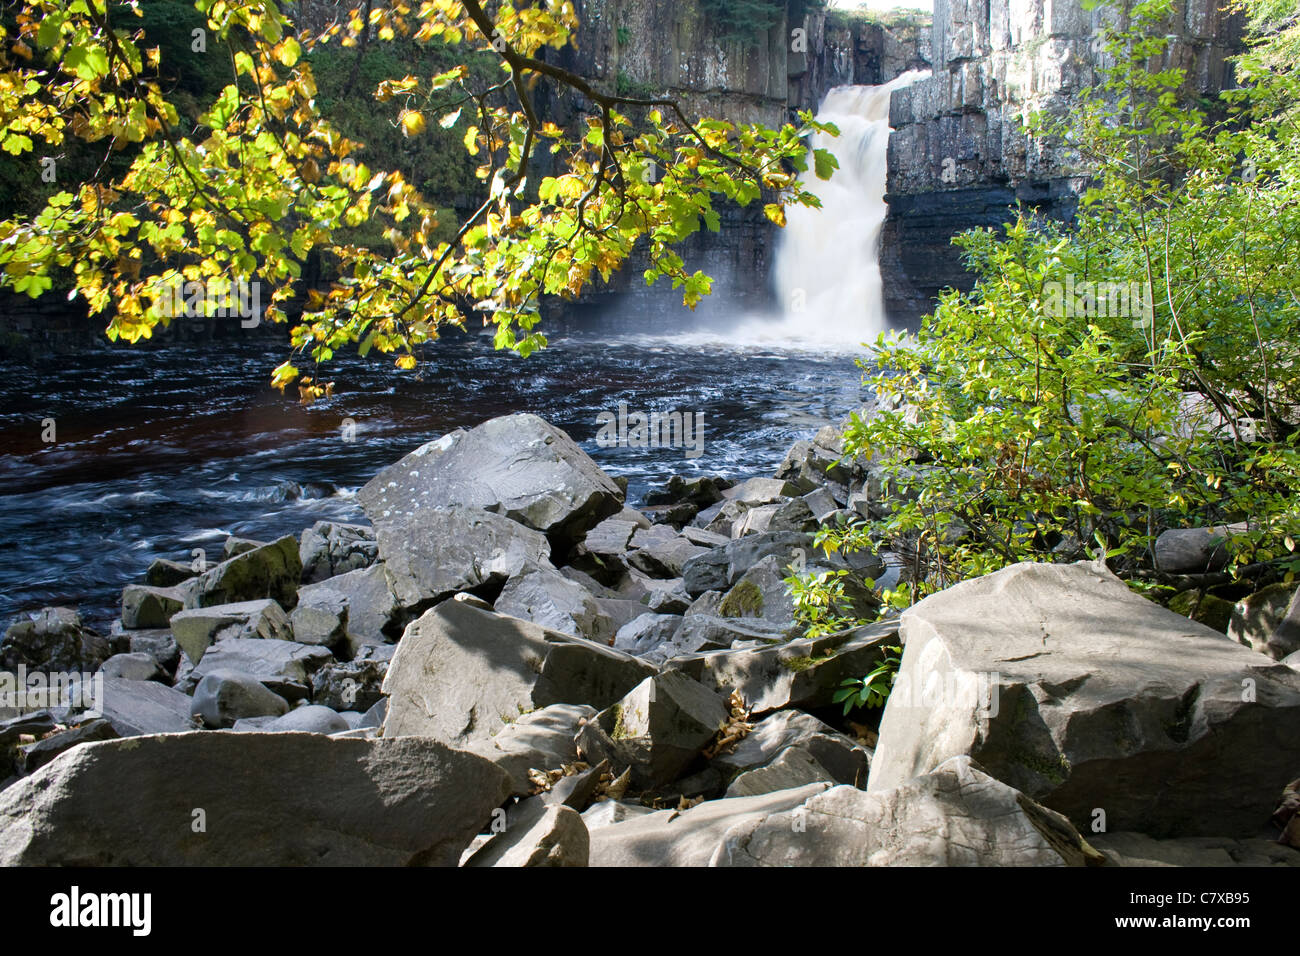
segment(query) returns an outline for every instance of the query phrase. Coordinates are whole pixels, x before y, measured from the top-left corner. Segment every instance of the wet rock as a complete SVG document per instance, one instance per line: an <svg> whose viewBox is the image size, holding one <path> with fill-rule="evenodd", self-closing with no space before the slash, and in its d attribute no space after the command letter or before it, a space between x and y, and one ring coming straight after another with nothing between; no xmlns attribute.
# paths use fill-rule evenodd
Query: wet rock
<svg viewBox="0 0 1300 956"><path fill-rule="evenodd" d="M166 628L172 616L183 609L185 604L185 595L180 589L172 587L156 587L145 585L129 585L123 590L121 617L124 626L129 629L144 628Z"/></svg>
<svg viewBox="0 0 1300 956"><path fill-rule="evenodd" d="M541 628L533 623L475 608L461 601L446 601L430 610L407 628L385 678L384 689L389 698L384 736L427 735L459 747L486 741L523 715L554 703L589 704L596 707L608 706L658 669L606 646Z"/></svg>
<svg viewBox="0 0 1300 956"><path fill-rule="evenodd" d="M171 630L176 642L194 664L200 663L211 646L217 642L241 639L292 640L293 634L289 618L279 604L269 598L181 611L174 616Z"/></svg>
<svg viewBox="0 0 1300 956"><path fill-rule="evenodd" d="M897 789L867 792L850 787L837 787L813 796L796 808L741 822L728 830L710 862L720 866L1097 866L1105 862L1062 815L1050 811L980 770L968 757L957 757Z"/></svg>
<svg viewBox="0 0 1300 956"><path fill-rule="evenodd" d="M483 759L422 738L359 740L311 734L199 734L153 736L85 744L0 794L0 865L207 866L455 866L461 851L508 794L506 775ZM197 808L203 811L206 833L192 826Z"/></svg>
<svg viewBox="0 0 1300 956"><path fill-rule="evenodd" d="M317 583L341 574L366 568L374 564L378 556L378 546L373 529L367 526L318 520L310 529L303 530L299 546L303 583Z"/></svg>
<svg viewBox="0 0 1300 956"><path fill-rule="evenodd" d="M425 508L414 518L388 520L377 526L379 545L394 595L402 608L417 610L457 592L504 582L528 568L549 566L550 546L545 536L503 516L471 508L446 510Z"/></svg>
<svg viewBox="0 0 1300 956"><path fill-rule="evenodd" d="M495 418L469 431L457 430L419 448L379 474L358 493L358 500L378 530L388 524L406 524L430 511L461 508L482 509L520 523L549 537L558 546L575 544L598 522L622 510L624 493L567 434L532 414L516 414Z"/></svg>
<svg viewBox="0 0 1300 956"><path fill-rule="evenodd" d="M0 670L16 672L21 665L29 671L94 673L111 654L108 642L94 631L83 625L79 614L71 608L49 607L38 611L21 614L14 618L0 641Z"/></svg>
<svg viewBox="0 0 1300 956"><path fill-rule="evenodd" d="M152 561L146 572L146 583L154 587L169 588L180 584L196 576L198 572L191 563L159 558Z"/></svg>
<svg viewBox="0 0 1300 956"><path fill-rule="evenodd" d="M270 598L288 610L294 606L302 572L297 539L289 534L272 543L263 544L244 550L205 571L181 587L187 590L187 607L210 607Z"/></svg>
<svg viewBox="0 0 1300 956"><path fill-rule="evenodd" d="M1137 595L1106 570L1083 562L1069 565L1020 564L939 592L905 612L900 623L905 650L900 671L883 716L868 789L893 789L953 756L968 754L988 772L1084 828L1090 825L1094 808L1104 808L1110 831L1133 830L1155 836L1253 836L1272 811L1272 801L1300 765L1300 740L1290 730L1300 718L1300 675Z"/></svg>
<svg viewBox="0 0 1300 956"><path fill-rule="evenodd" d="M205 675L199 682L193 695L192 712L210 728L229 727L242 718L271 716L277 717L289 712L289 705L283 698L269 690L254 676L230 670L218 670Z"/></svg>

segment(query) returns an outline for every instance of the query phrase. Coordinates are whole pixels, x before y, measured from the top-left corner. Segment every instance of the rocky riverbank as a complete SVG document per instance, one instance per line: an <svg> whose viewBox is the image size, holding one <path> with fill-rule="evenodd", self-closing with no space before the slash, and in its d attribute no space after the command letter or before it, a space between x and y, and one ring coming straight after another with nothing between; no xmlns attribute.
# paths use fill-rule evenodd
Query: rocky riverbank
<svg viewBox="0 0 1300 956"><path fill-rule="evenodd" d="M1300 742L1294 587L1229 608L1219 630L1144 600L1096 564L1018 565L933 595L894 620L805 639L784 581L790 570L840 571L856 610L870 617L878 587L897 573L886 556L826 554L812 545L820 524L881 507L882 486L865 460L845 460L836 428L794 445L772 478L674 480L639 508L565 433L535 416L518 413L444 435L379 473L358 495L370 525L323 523L272 543L230 538L218 562L159 560L123 593L121 618L107 636L86 629L73 609L51 608L15 620L0 643L0 670L88 698L0 716L0 862L10 864L935 865L1300 864ZM844 679L864 676L900 645L903 660L887 707L843 716L833 699ZM1167 539L1201 561L1207 541Z"/></svg>

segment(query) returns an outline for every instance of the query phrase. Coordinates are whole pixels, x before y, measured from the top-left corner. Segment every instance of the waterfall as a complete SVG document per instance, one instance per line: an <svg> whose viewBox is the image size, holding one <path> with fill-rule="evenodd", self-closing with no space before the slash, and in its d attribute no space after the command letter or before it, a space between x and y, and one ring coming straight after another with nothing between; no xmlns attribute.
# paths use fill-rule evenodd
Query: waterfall
<svg viewBox="0 0 1300 956"><path fill-rule="evenodd" d="M790 339L803 342L854 347L887 329L879 264L880 236L887 210L885 198L890 97L893 91L929 76L928 71L910 71L880 86L845 86L832 89L823 100L816 119L835 124L841 135L814 134L810 147L808 171L800 176L807 188L821 199L822 209L787 206L787 225L781 232L773 270L782 318L746 328L755 340ZM840 165L829 181L818 180L813 171L812 149L828 148Z"/></svg>

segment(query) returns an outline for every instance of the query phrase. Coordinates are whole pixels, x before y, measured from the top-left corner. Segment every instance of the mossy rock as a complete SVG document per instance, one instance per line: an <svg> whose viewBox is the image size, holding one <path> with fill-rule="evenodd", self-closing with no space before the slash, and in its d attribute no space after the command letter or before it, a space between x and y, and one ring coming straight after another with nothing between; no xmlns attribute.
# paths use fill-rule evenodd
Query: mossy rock
<svg viewBox="0 0 1300 956"><path fill-rule="evenodd" d="M1226 635L1233 611L1233 603L1211 594L1200 594L1196 591L1185 591L1175 596L1168 604L1169 609L1181 615L1203 624Z"/></svg>

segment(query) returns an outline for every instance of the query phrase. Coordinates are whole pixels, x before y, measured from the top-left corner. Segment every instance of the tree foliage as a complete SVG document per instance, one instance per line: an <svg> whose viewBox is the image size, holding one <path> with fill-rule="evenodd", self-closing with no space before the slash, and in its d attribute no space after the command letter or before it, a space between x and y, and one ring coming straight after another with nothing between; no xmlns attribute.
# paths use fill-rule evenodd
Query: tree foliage
<svg viewBox="0 0 1300 956"><path fill-rule="evenodd" d="M170 290L179 282L200 282L219 292L243 280L269 284L267 320L292 323L292 345L320 363L344 347L395 354L399 369L416 366L415 349L477 312L496 325L496 345L526 354L546 343L537 326L541 295L577 296L596 275L607 279L637 247L646 250L646 282L667 278L692 308L710 289L710 277L690 270L672 246L703 227L718 229L715 201L764 202L768 217L779 221L784 203L817 204L795 175L808 166L802 137L821 126L805 113L801 125L773 129L685 115L674 100L619 95L553 64L545 53L566 45L577 23L572 0L366 2L315 36L294 24L275 0L197 0L207 40L229 60L227 83L195 121L182 116L161 47L147 45L138 0L33 0L16 5L0 36L0 151L36 164L79 140L102 158L87 180L55 191L37 212L0 221L0 284L34 296L49 290L62 271L93 314L105 314L109 338L135 342L169 321ZM408 140L455 128L482 184L483 201L451 226L405 172L374 157L359 161L361 146L322 111L312 57L325 49L401 41L472 49L495 58L500 75L478 82L464 58L436 74L411 74L377 84L374 109ZM562 129L539 115L535 105L541 84L563 85L581 96L588 112L579 129ZM308 288L300 313L289 314L308 255L329 255L338 279L327 290ZM281 388L299 376L288 361L273 376ZM321 386L300 381L307 398Z"/></svg>
<svg viewBox="0 0 1300 956"><path fill-rule="evenodd" d="M1188 104L1182 71L1167 66L1164 18L1174 8L1161 0L1133 7L1130 23L1107 37L1111 66L1063 120L1037 116L1031 128L1074 149L1095 179L1069 229L1024 212L1002 232L972 231L958 239L977 281L971 293L947 292L914 338L882 337L874 344L868 380L885 400L883 411L855 418L846 433L846 454L869 458L884 490L875 518L846 529L826 529L818 543L833 547L890 549L904 557L910 574L893 596L894 605L1018 561L1065 561L1100 557L1137 587L1181 590L1293 577L1300 567L1294 541L1300 534L1300 136L1296 133L1297 75L1280 60L1268 35L1236 64L1245 84L1202 108ZM1173 576L1155 565L1153 539L1167 527L1227 525L1232 565L1222 573Z"/></svg>

